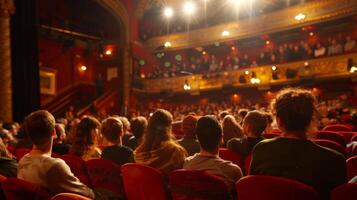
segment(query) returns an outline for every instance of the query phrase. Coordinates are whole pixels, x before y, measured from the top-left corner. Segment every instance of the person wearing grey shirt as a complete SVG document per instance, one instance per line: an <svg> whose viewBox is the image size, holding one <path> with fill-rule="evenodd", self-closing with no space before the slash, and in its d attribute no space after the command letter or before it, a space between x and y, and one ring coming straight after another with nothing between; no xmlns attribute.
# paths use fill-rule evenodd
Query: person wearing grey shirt
<svg viewBox="0 0 357 200"><path fill-rule="evenodd" d="M218 154L219 150L219 146L223 136L221 126L216 118L212 116L204 116L199 119L197 123L196 132L200 145L200 152L190 157L186 158L183 167L184 169L205 171L206 173L214 175L219 177L223 179L226 183L229 189L233 189L236 181L238 181L242 176L242 172L239 166L236 165L229 161L224 160L220 158Z"/></svg>

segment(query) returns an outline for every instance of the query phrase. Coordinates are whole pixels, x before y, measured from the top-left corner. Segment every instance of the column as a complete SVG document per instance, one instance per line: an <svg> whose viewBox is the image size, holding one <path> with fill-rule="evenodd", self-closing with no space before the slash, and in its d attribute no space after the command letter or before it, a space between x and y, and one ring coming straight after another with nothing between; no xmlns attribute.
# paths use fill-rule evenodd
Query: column
<svg viewBox="0 0 357 200"><path fill-rule="evenodd" d="M12 0L0 0L0 33L1 31L0 38L0 122L12 122L12 87L11 66L11 59L10 26L10 16L14 10L14 6Z"/></svg>
<svg viewBox="0 0 357 200"><path fill-rule="evenodd" d="M130 94L131 90L132 72L132 59L130 55L131 55L129 49L125 48L124 51L123 61L124 65L123 70L122 76L123 74L123 94L122 92L123 98L123 105L122 105L124 109L123 108L124 113L122 113L126 115L130 114L128 113L130 106Z"/></svg>

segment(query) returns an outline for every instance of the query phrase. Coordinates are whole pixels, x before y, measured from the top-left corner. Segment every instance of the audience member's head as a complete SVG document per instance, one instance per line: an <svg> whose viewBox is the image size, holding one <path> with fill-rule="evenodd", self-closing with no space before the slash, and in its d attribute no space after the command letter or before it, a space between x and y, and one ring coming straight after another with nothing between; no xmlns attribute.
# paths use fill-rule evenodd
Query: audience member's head
<svg viewBox="0 0 357 200"><path fill-rule="evenodd" d="M245 134L249 137L260 137L266 128L268 122L266 114L259 111L251 111L249 112L248 112L243 122L243 130Z"/></svg>
<svg viewBox="0 0 357 200"><path fill-rule="evenodd" d="M129 132L131 126L129 121L126 117L122 116L120 116L118 117L121 122L122 122L123 126L123 128L124 134L128 132Z"/></svg>
<svg viewBox="0 0 357 200"><path fill-rule="evenodd" d="M195 131L196 125L198 120L196 116L190 115L189 115L185 117L184 118L182 122L182 129L186 138L191 138L196 139Z"/></svg>
<svg viewBox="0 0 357 200"><path fill-rule="evenodd" d="M162 109L157 109L149 119L147 129L145 133L143 138L143 142L141 144L138 148L142 151L150 151L150 150L159 148L162 142L169 141L172 139L172 123L173 119L171 113L166 110Z"/></svg>
<svg viewBox="0 0 357 200"><path fill-rule="evenodd" d="M86 151L97 144L97 142L99 135L100 124L98 120L96 118L89 116L85 116L76 126L75 128L73 146L72 144L71 152L75 155L80 156L84 155Z"/></svg>
<svg viewBox="0 0 357 200"><path fill-rule="evenodd" d="M242 136L242 129L239 124L235 119L234 116L230 115L226 115L223 120L222 124L223 134L224 141L226 142L231 139L234 138L238 138Z"/></svg>
<svg viewBox="0 0 357 200"><path fill-rule="evenodd" d="M242 121L243 121L249 110L247 109L239 109L238 114L241 120Z"/></svg>
<svg viewBox="0 0 357 200"><path fill-rule="evenodd" d="M55 141L57 142L55 143L60 143L64 141L66 138L65 126L63 124L57 123L56 123L55 128L56 132L56 136L57 136Z"/></svg>
<svg viewBox="0 0 357 200"><path fill-rule="evenodd" d="M147 127L148 122L147 122L146 118L142 116L138 116L138 117L133 118L131 124L131 130L136 139L141 139L144 134L145 131Z"/></svg>
<svg viewBox="0 0 357 200"><path fill-rule="evenodd" d="M0 137L0 157L10 158L14 158L13 157L9 152L7 149L5 144L4 144L2 139Z"/></svg>
<svg viewBox="0 0 357 200"><path fill-rule="evenodd" d="M52 137L55 136L55 119L52 114L47 111L43 110L40 110L33 112L26 117L24 124L25 130L34 146L36 146L36 148L40 148L40 149L48 147L48 145L50 145L52 141Z"/></svg>
<svg viewBox="0 0 357 200"><path fill-rule="evenodd" d="M202 150L206 151L213 154L217 154L218 152L219 147L222 140L222 128L218 120L213 116L208 116L208 115L200 118L197 123L196 130L196 134L200 144Z"/></svg>
<svg viewBox="0 0 357 200"><path fill-rule="evenodd" d="M280 91L272 102L271 105L274 116L275 115L279 127L283 132L290 133L298 137L305 137L305 133L311 126L317 112L315 105L315 99L313 95L307 90L300 89L294 88L288 88Z"/></svg>
<svg viewBox="0 0 357 200"><path fill-rule="evenodd" d="M219 119L222 120L228 115L229 115L229 112L227 111L223 111L219 113Z"/></svg>
<svg viewBox="0 0 357 200"><path fill-rule="evenodd" d="M102 121L101 132L107 142L114 144L120 143L120 139L123 135L124 134L123 130L123 126L122 121L117 118L113 117L109 117Z"/></svg>

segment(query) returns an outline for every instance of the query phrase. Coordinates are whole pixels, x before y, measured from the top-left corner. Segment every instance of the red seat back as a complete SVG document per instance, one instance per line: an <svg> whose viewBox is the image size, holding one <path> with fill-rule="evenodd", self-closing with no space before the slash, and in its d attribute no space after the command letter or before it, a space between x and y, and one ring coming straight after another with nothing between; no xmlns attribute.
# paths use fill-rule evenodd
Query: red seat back
<svg viewBox="0 0 357 200"><path fill-rule="evenodd" d="M166 200L166 192L164 187L164 183L163 176L160 171L150 167L142 165L129 163L131 164L124 164L121 168L124 186L126 196L128 200Z"/></svg>
<svg viewBox="0 0 357 200"><path fill-rule="evenodd" d="M169 177L169 183L172 196L174 200L181 200L185 199L196 200L223 200L230 199L230 194L229 190L227 186L223 180L215 176L206 173L201 171L185 170L177 170L171 173Z"/></svg>
<svg viewBox="0 0 357 200"><path fill-rule="evenodd" d="M318 140L314 140L315 143L321 146L329 148L341 153L341 154L346 155L346 147L344 147L337 143L333 141L322 139L316 139Z"/></svg>
<svg viewBox="0 0 357 200"><path fill-rule="evenodd" d="M353 177L357 175L357 155L352 157L351 157L346 161L347 165L347 172L348 180L352 179Z"/></svg>
<svg viewBox="0 0 357 200"><path fill-rule="evenodd" d="M223 158L222 159L230 161L235 164L241 167L242 169L243 163L242 165L243 161L243 157L239 154L240 153L234 152L226 148L220 148L219 151L219 157Z"/></svg>
<svg viewBox="0 0 357 200"><path fill-rule="evenodd" d="M324 131L338 131L347 132L351 132L353 131L351 127L346 125L340 124L332 124L334 125L329 125L323 128Z"/></svg>
<svg viewBox="0 0 357 200"><path fill-rule="evenodd" d="M244 166L245 174L248 175L250 170L250 166L252 159L252 154L248 154L250 155L247 155L244 161Z"/></svg>
<svg viewBox="0 0 357 200"><path fill-rule="evenodd" d="M311 187L297 181L280 177L264 176L246 176L239 180L236 185L237 192L239 200L293 200L301 199L302 200L317 200L318 196L317 192Z"/></svg>
<svg viewBox="0 0 357 200"><path fill-rule="evenodd" d="M58 194L51 198L51 200L91 200L91 199L77 194L69 193L62 193Z"/></svg>
<svg viewBox="0 0 357 200"><path fill-rule="evenodd" d="M50 195L43 189L39 186L23 180L15 178L8 178L2 183L2 187L6 197L6 199L11 200L46 200L50 199Z"/></svg>
<svg viewBox="0 0 357 200"><path fill-rule="evenodd" d="M124 197L124 192L122 180L121 175L121 171L120 166L112 162L112 161L100 159L93 159L86 162L88 173L90 180L94 188L103 188L107 190L109 190L118 194Z"/></svg>
<svg viewBox="0 0 357 200"><path fill-rule="evenodd" d="M19 148L15 150L15 155L17 159L18 160L19 160L25 155L31 151L31 149L23 148Z"/></svg>
<svg viewBox="0 0 357 200"><path fill-rule="evenodd" d="M357 134L354 134L351 138L350 142L355 142L353 141L357 142Z"/></svg>
<svg viewBox="0 0 357 200"><path fill-rule="evenodd" d="M81 159L82 158L72 155L64 155L60 157L60 158L65 161L68 166L70 167L71 171L81 182L90 187L92 186L91 184L87 170L85 161Z"/></svg>
<svg viewBox="0 0 357 200"><path fill-rule="evenodd" d="M344 147L346 147L346 142L344 137L337 132L325 131L321 131L319 132L318 132L316 140L317 139L324 139L333 141L339 144Z"/></svg>
<svg viewBox="0 0 357 200"><path fill-rule="evenodd" d="M356 200L357 196L357 183L348 183L350 184L345 184L338 187L334 189L331 193L331 200Z"/></svg>

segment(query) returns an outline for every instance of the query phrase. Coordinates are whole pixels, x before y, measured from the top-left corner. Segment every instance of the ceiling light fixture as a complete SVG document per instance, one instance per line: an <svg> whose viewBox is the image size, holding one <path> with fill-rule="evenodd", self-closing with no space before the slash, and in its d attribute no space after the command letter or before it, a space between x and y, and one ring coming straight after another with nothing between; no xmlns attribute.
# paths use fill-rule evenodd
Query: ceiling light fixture
<svg viewBox="0 0 357 200"><path fill-rule="evenodd" d="M297 14L294 18L296 19L294 20L300 21L305 19L306 17L306 15L302 13Z"/></svg>
<svg viewBox="0 0 357 200"><path fill-rule="evenodd" d="M230 35L230 32L225 30L220 34L224 37L226 37Z"/></svg>

